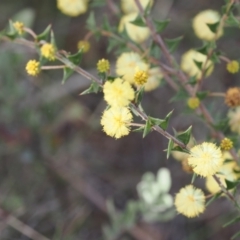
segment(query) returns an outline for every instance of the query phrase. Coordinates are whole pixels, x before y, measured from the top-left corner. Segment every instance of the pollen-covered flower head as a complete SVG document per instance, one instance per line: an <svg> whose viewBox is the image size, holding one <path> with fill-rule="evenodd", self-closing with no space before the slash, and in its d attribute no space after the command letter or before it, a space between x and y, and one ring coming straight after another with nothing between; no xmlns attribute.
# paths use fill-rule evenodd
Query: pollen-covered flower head
<svg viewBox="0 0 240 240"><path fill-rule="evenodd" d="M234 88L229 88L226 93L225 99L225 103L230 107L233 107L240 106L240 88L238 87L232 87Z"/></svg>
<svg viewBox="0 0 240 240"><path fill-rule="evenodd" d="M213 24L219 22L219 21L221 17L219 13L213 10L208 9L210 10L205 10L199 13L194 17L193 22L193 28L195 33L197 37L203 40L210 41L217 39L223 35L223 27L221 26L220 25L216 33L212 32L209 28L207 24Z"/></svg>
<svg viewBox="0 0 240 240"><path fill-rule="evenodd" d="M134 98L134 91L129 82L125 81L124 82L121 78L117 78L112 82L108 81L104 84L103 88L104 98L110 106L120 107L124 107L128 105Z"/></svg>
<svg viewBox="0 0 240 240"><path fill-rule="evenodd" d="M198 97L192 97L188 99L187 104L189 108L194 109L198 108L200 104L200 101Z"/></svg>
<svg viewBox="0 0 240 240"><path fill-rule="evenodd" d="M89 41L84 40L80 40L77 45L77 46L80 51L80 48L83 52L84 53L88 52L90 48L90 44Z"/></svg>
<svg viewBox="0 0 240 240"><path fill-rule="evenodd" d="M207 61L207 56L197 51L192 49L188 51L182 55L182 59L181 59L181 68L184 72L186 72L190 77L193 77L196 76L197 79L200 79L202 75L202 71L197 67L196 63L194 61L201 62L203 67L205 65L205 67L208 70L205 72L205 76L209 76L212 72L214 67L213 62L210 60ZM208 62L206 63L206 66L205 63L206 61Z"/></svg>
<svg viewBox="0 0 240 240"><path fill-rule="evenodd" d="M134 81L136 86L141 86L145 84L148 80L149 74L148 76L148 72L141 70L137 70L135 73L134 77Z"/></svg>
<svg viewBox="0 0 240 240"><path fill-rule="evenodd" d="M54 45L49 43L44 43L46 44L43 44L40 50L42 55L42 56L51 61L54 61L55 59L55 57L56 49Z"/></svg>
<svg viewBox="0 0 240 240"><path fill-rule="evenodd" d="M129 135L130 129L129 125L134 117L132 115L128 108L124 107L111 107L103 112L102 118L101 120L101 124L103 127L103 131L108 135L117 139L123 136Z"/></svg>
<svg viewBox="0 0 240 240"><path fill-rule="evenodd" d="M17 21L13 23L13 27L15 28L19 35L22 35L24 32L24 24L21 22Z"/></svg>
<svg viewBox="0 0 240 240"><path fill-rule="evenodd" d="M147 91L151 91L155 89L160 85L161 81L161 80L163 77L163 75L161 71L158 67L154 67L154 68L149 69L148 74L149 76L146 83L144 85L144 90Z"/></svg>
<svg viewBox="0 0 240 240"><path fill-rule="evenodd" d="M180 213L187 217L191 218L195 217L204 212L205 208L205 197L203 191L200 189L196 188L192 185L189 185L185 187L181 189L180 189L179 193L176 194L175 201L176 210Z"/></svg>
<svg viewBox="0 0 240 240"><path fill-rule="evenodd" d="M236 107L235 109L231 109L228 113L229 123L228 121L231 130L232 132L236 132L236 133L240 134L240 107Z"/></svg>
<svg viewBox="0 0 240 240"><path fill-rule="evenodd" d="M124 13L126 14L134 12L139 12L139 10L134 0L121 0L121 7ZM152 6L153 2L153 0L140 0L140 3L144 10L148 5L151 6Z"/></svg>
<svg viewBox="0 0 240 240"><path fill-rule="evenodd" d="M231 61L227 64L226 69L227 67L227 71L233 74L238 72L239 70L239 62L235 60L234 60L232 61Z"/></svg>
<svg viewBox="0 0 240 240"><path fill-rule="evenodd" d="M26 64L26 68L25 68L28 74L33 76L37 76L40 72L40 62L39 62L35 60L31 60Z"/></svg>
<svg viewBox="0 0 240 240"><path fill-rule="evenodd" d="M116 65L116 71L117 75L122 76L123 79L130 82L130 83L134 84L134 76L136 71L139 70L148 71L149 67L148 64L146 64L139 54L134 52L125 52L127 53L122 53L117 60Z"/></svg>
<svg viewBox="0 0 240 240"><path fill-rule="evenodd" d="M227 150L227 151L231 149L233 147L233 143L229 138L226 138L222 139L222 140L220 144L221 149L223 150Z"/></svg>
<svg viewBox="0 0 240 240"><path fill-rule="evenodd" d="M75 17L86 12L87 10L88 4L88 0L57 0L57 6L60 11L65 14L70 16Z"/></svg>
<svg viewBox="0 0 240 240"><path fill-rule="evenodd" d="M192 166L194 172L199 175L205 177L214 175L215 173L219 171L223 163L223 158L221 150L215 144L206 142L202 142L204 143L197 145L190 149L190 155L188 159L188 162L190 166Z"/></svg>
<svg viewBox="0 0 240 240"><path fill-rule="evenodd" d="M128 35L131 40L137 43L140 43L144 41L149 37L150 33L149 29L147 27L137 26L130 22L133 21L134 21L138 15L137 13L129 13L131 14L123 15L120 21L119 28L119 32L122 32L124 29L125 28Z"/></svg>
<svg viewBox="0 0 240 240"><path fill-rule="evenodd" d="M108 72L110 68L110 64L108 60L106 59L102 59L98 61L97 64L97 69L100 73L104 73Z"/></svg>

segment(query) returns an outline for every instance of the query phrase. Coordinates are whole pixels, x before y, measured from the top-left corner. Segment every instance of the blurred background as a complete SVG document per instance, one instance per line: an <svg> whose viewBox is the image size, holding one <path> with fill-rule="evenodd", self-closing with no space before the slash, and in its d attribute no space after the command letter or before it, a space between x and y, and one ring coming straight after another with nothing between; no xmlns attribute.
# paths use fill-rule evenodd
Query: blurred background
<svg viewBox="0 0 240 240"><path fill-rule="evenodd" d="M167 140L159 134L153 132L143 139L141 133L132 133L126 137L116 140L105 135L100 127L100 117L105 105L101 93L79 96L89 85L88 81L79 75L75 74L61 86L62 70L44 71L36 78L29 77L24 70L28 60L38 58L35 50L10 42L0 41L0 196L0 240L50 239L83 240L95 240L104 239L102 232L103 225L109 224L109 217L106 208L106 199L112 199L117 209L123 210L128 200L138 199L136 187L145 171L157 173L159 168L166 167L171 171L172 185L170 192L173 196L182 187L191 182L191 177L182 170L181 164L172 158L166 159ZM172 220L165 222L146 223L139 221L138 226L132 230L123 232L114 239L129 240L151 240L212 239L224 240L229 239L239 228L238 224L225 228L221 227L235 210L225 198L221 198L214 204L209 206L206 212L197 218L191 220L179 215ZM9 19L25 18L36 33L40 33L51 23L58 47L73 53L77 51L77 43L88 33L84 25L90 11L73 19L63 14L57 9L55 0L0 0L0 29L6 28ZM187 49L202 46L201 41L195 37L191 25L191 20L200 10L211 9L220 10L225 1L158 0L154 3L153 14L159 21L169 17L172 21L163 33L163 37L174 38L183 35L184 38L174 55L179 62L180 57ZM162 83L162 87L144 95L143 106L149 115L161 118L174 109L170 124L169 131L173 133L172 128L183 130L193 124L193 134L198 142L209 136L208 130L202 121L187 110L185 101L169 102L175 93L168 85ZM83 58L81 66L85 69L96 75L95 67L98 60L105 57L111 60L113 67L116 59L113 54L109 55L106 50L108 43L104 37L97 41L91 38L91 49ZM225 69L225 64L218 64L212 76L208 78L203 88L219 92L231 86L239 85L239 75L230 75ZM219 40L219 47L230 59L239 59L240 53L239 43L240 35L239 30L228 28L223 38ZM108 5L95 9L96 17L100 22L103 15L107 14L113 24L118 24L118 17L114 15ZM222 99L214 102L211 98L210 106L215 116L224 117L227 110ZM203 186L203 181L198 179L199 186ZM28 230L30 236L25 235ZM33 232L34 228L39 233Z"/></svg>

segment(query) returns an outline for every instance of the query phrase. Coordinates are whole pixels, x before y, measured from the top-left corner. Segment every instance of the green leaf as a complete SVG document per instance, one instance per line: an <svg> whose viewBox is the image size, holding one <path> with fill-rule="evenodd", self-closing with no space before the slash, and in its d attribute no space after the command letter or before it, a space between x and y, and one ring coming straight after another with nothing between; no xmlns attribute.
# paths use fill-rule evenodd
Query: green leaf
<svg viewBox="0 0 240 240"><path fill-rule="evenodd" d="M129 22L132 23L132 24L137 26L140 27L146 27L146 24L143 18L139 15L132 21Z"/></svg>
<svg viewBox="0 0 240 240"><path fill-rule="evenodd" d="M191 180L191 184L193 184L197 176L196 172L195 174L194 172Z"/></svg>
<svg viewBox="0 0 240 240"><path fill-rule="evenodd" d="M56 51L57 49L55 38L54 33L51 29L50 38L50 43L55 47Z"/></svg>
<svg viewBox="0 0 240 240"><path fill-rule="evenodd" d="M187 93L184 89L180 89L175 95L175 96L170 99L169 102L172 103L173 102L187 99L189 97Z"/></svg>
<svg viewBox="0 0 240 240"><path fill-rule="evenodd" d="M150 119L147 119L144 129L143 134L143 138L145 138L147 134L151 131L151 127L152 128Z"/></svg>
<svg viewBox="0 0 240 240"><path fill-rule="evenodd" d="M208 96L209 92L210 91L199 91L201 92L197 92L196 95L200 100L202 100L206 98Z"/></svg>
<svg viewBox="0 0 240 240"><path fill-rule="evenodd" d="M238 237L240 237L240 231L238 232L231 237L231 240L233 240L237 238Z"/></svg>
<svg viewBox="0 0 240 240"><path fill-rule="evenodd" d="M188 153L189 155L189 151L187 151L187 150L182 148L179 146L175 146L173 149L172 147L172 151L177 151L185 153Z"/></svg>
<svg viewBox="0 0 240 240"><path fill-rule="evenodd" d="M106 5L106 0L93 0L95 1L91 1L90 6L91 7L101 7Z"/></svg>
<svg viewBox="0 0 240 240"><path fill-rule="evenodd" d="M196 84L198 81L196 77L197 76L193 76L189 77L189 79L187 83L185 83L193 86L196 85Z"/></svg>
<svg viewBox="0 0 240 240"><path fill-rule="evenodd" d="M171 153L172 149L174 145L174 143L172 139L170 139L168 143L167 154L167 159L168 159Z"/></svg>
<svg viewBox="0 0 240 240"><path fill-rule="evenodd" d="M64 67L63 72L63 78L61 84L64 84L69 77L71 76L74 71L70 68L68 67Z"/></svg>
<svg viewBox="0 0 240 240"><path fill-rule="evenodd" d="M135 102L137 105L141 103L143 97L144 91L144 87L141 87L140 89L136 91L135 96Z"/></svg>
<svg viewBox="0 0 240 240"><path fill-rule="evenodd" d="M226 186L227 186L227 190L230 190L236 187L240 182L240 179L239 181L235 181L233 182L226 179L225 178Z"/></svg>
<svg viewBox="0 0 240 240"><path fill-rule="evenodd" d="M166 130L168 126L169 122L169 120L173 112L173 109L172 111L168 113L164 119L164 121L158 125L164 130Z"/></svg>
<svg viewBox="0 0 240 240"><path fill-rule="evenodd" d="M44 41L48 41L50 32L51 30L51 25L48 25L48 26L41 34L37 35L36 39L39 41L44 40Z"/></svg>
<svg viewBox="0 0 240 240"><path fill-rule="evenodd" d="M82 59L83 53L81 48L78 52L72 55L70 55L67 57L73 64L78 65L79 65Z"/></svg>
<svg viewBox="0 0 240 240"><path fill-rule="evenodd" d="M142 126L143 127L141 127L131 130L133 132L141 132L146 128Z"/></svg>
<svg viewBox="0 0 240 240"><path fill-rule="evenodd" d="M183 36L178 37L173 39L165 39L165 41L168 47L170 53L174 52L177 47L182 39L183 39Z"/></svg>
<svg viewBox="0 0 240 240"><path fill-rule="evenodd" d="M98 92L100 88L99 84L93 81L92 82L92 83L89 88L82 92L80 95L85 95L91 93L98 93Z"/></svg>
<svg viewBox="0 0 240 240"><path fill-rule="evenodd" d="M89 30L94 30L92 31L96 30L96 25L97 27L96 22L94 12L90 12L88 19L86 21L86 25Z"/></svg>
<svg viewBox="0 0 240 240"><path fill-rule="evenodd" d="M218 27L220 22L215 22L217 23L207 24L208 28L209 26L210 31L213 31L211 32L216 33L218 29Z"/></svg>
<svg viewBox="0 0 240 240"><path fill-rule="evenodd" d="M10 19L9 22L9 30L7 31L3 31L2 30L1 35L6 36L12 40L16 39L18 37L18 33L16 29L14 28L13 23Z"/></svg>
<svg viewBox="0 0 240 240"><path fill-rule="evenodd" d="M235 217L234 219L232 219L228 222L223 225L223 227L226 227L235 223L240 222L240 216Z"/></svg>
<svg viewBox="0 0 240 240"><path fill-rule="evenodd" d="M240 25L240 23L238 19L234 16L232 12L230 12L228 17L225 21L226 24L230 26L237 27L239 27Z"/></svg>
<svg viewBox="0 0 240 240"><path fill-rule="evenodd" d="M160 21L154 20L154 22L155 28L157 33L160 33L166 28L170 21L170 19L165 19L167 20Z"/></svg>
<svg viewBox="0 0 240 240"><path fill-rule="evenodd" d="M202 66L203 62L197 61L194 59L193 60L195 64L199 70L202 70Z"/></svg>
<svg viewBox="0 0 240 240"><path fill-rule="evenodd" d="M192 126L190 126L187 130L177 135L177 139L184 143L186 146L190 140L192 128Z"/></svg>

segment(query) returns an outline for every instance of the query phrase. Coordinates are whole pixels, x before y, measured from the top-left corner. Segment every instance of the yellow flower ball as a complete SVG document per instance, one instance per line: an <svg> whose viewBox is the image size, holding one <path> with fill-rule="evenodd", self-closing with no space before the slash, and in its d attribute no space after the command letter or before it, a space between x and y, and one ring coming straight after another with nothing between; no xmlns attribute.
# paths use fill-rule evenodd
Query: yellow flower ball
<svg viewBox="0 0 240 240"><path fill-rule="evenodd" d="M18 34L21 35L24 33L24 24L21 22L17 21L13 23L13 27L17 30Z"/></svg>
<svg viewBox="0 0 240 240"><path fill-rule="evenodd" d="M119 77L112 82L108 81L104 84L103 88L104 98L109 105L111 106L120 107L124 107L128 105L134 98L134 91L129 82L121 80Z"/></svg>
<svg viewBox="0 0 240 240"><path fill-rule="evenodd" d="M98 61L97 65L97 69L100 73L104 73L108 72L110 68L110 64L108 60L104 59L102 59Z"/></svg>
<svg viewBox="0 0 240 240"><path fill-rule="evenodd" d="M231 149L232 149L233 145L233 143L229 138L225 138L221 141L220 146L222 150L227 150L227 151Z"/></svg>
<svg viewBox="0 0 240 240"><path fill-rule="evenodd" d="M217 32L215 33L210 30L207 24L213 24L219 22L219 21L221 17L219 13L213 10L208 9L210 10L205 10L199 13L194 17L193 22L193 28L195 33L197 37L203 40L210 41L212 41L219 38L223 35L223 27L221 26L219 27Z"/></svg>
<svg viewBox="0 0 240 240"><path fill-rule="evenodd" d="M119 28L119 32L123 32L124 28L125 28L128 35L131 40L137 43L141 43L147 39L150 35L150 32L148 28L146 27L142 27L134 25L131 21L135 20L138 15L137 13L129 13L131 14L123 15L123 16L120 21Z"/></svg>
<svg viewBox="0 0 240 240"><path fill-rule="evenodd" d="M199 98L195 97L192 97L188 99L187 104L189 108L194 109L198 108L200 104L200 102Z"/></svg>
<svg viewBox="0 0 240 240"><path fill-rule="evenodd" d="M175 199L175 204L174 202L177 212L178 212L189 218L192 218L198 216L199 214L204 212L205 208L205 197L203 191L200 189L196 188L192 185L189 185L185 187L181 189L180 190L178 194L177 192Z"/></svg>
<svg viewBox="0 0 240 240"><path fill-rule="evenodd" d="M116 71L117 75L122 76L123 79L131 83L132 84L134 84L134 76L136 71L139 70L148 71L149 67L148 64L146 64L139 54L134 52L129 52L125 53L122 53L118 58L116 64Z"/></svg>
<svg viewBox="0 0 240 240"><path fill-rule="evenodd" d="M81 48L84 53L88 52L90 48L90 44L89 41L84 40L80 40L77 45L77 46L80 51Z"/></svg>
<svg viewBox="0 0 240 240"><path fill-rule="evenodd" d="M45 43L45 45L44 43L40 50L42 55L42 56L51 61L54 61L55 59L56 50L54 45L49 43Z"/></svg>
<svg viewBox="0 0 240 240"><path fill-rule="evenodd" d="M207 59L207 56L200 53L195 50L191 49L182 55L181 64L181 69L185 72L191 77L197 76L196 77L198 80L201 79L202 75L202 71L197 67L194 61L194 60L198 62L202 62L202 65L203 67ZM214 68L213 62L210 60L208 60L206 65L206 69L208 69L205 74L207 76L209 76L212 72Z"/></svg>
<svg viewBox="0 0 240 240"><path fill-rule="evenodd" d="M230 62L229 62L226 67L228 72L234 74L238 72L239 70L239 62L235 60L234 60Z"/></svg>
<svg viewBox="0 0 240 240"><path fill-rule="evenodd" d="M139 10L134 0L121 0L121 7L124 13L126 14L134 12L139 12ZM147 9L145 8L149 5L152 6L153 2L153 0L140 0L140 4L142 5L143 9Z"/></svg>
<svg viewBox="0 0 240 240"><path fill-rule="evenodd" d="M26 65L26 70L29 75L36 76L40 73L40 62L39 62L35 60L30 60Z"/></svg>
<svg viewBox="0 0 240 240"><path fill-rule="evenodd" d="M190 155L188 159L188 164L192 167L194 172L199 175L204 177L211 176L217 173L220 169L223 163L223 158L221 150L215 144L206 142L202 142L204 143L197 145L190 149Z"/></svg>
<svg viewBox="0 0 240 240"><path fill-rule="evenodd" d="M70 16L75 17L86 12L87 10L88 4L88 0L57 0L57 6L60 11L65 14Z"/></svg>
<svg viewBox="0 0 240 240"><path fill-rule="evenodd" d="M133 118L132 114L131 113L128 108L124 107L123 108L117 107L111 107L103 112L102 118L101 120L101 124L103 127L103 131L108 135L117 139L127 135L129 134L130 130L129 124L130 124Z"/></svg>
<svg viewBox="0 0 240 240"><path fill-rule="evenodd" d="M134 77L134 81L136 86L141 86L145 84L148 80L148 78L149 76L147 71L139 70L138 69L135 73Z"/></svg>

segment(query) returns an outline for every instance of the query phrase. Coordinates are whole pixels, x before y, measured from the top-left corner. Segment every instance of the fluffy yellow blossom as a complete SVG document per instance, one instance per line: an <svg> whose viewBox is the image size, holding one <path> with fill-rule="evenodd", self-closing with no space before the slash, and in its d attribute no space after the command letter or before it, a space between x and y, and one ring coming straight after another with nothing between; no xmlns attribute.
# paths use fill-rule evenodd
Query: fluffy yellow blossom
<svg viewBox="0 0 240 240"><path fill-rule="evenodd" d="M90 44L89 41L84 40L80 40L77 45L77 46L80 51L81 48L84 53L88 52L90 48Z"/></svg>
<svg viewBox="0 0 240 240"><path fill-rule="evenodd" d="M202 71L197 67L194 61L194 60L198 62L202 62L202 66L204 66L206 61L207 61L207 62L206 67L207 70L205 74L207 76L209 76L212 72L214 68L213 62L211 60L207 60L207 56L198 52L195 50L191 49L182 55L181 64L181 69L185 72L190 76L192 77L196 76L197 79L200 79L202 75Z"/></svg>
<svg viewBox="0 0 240 240"><path fill-rule="evenodd" d="M149 70L148 72L149 76L147 81L144 85L144 90L147 91L151 91L157 88L160 84L161 80L163 77L161 70L157 67L155 67L150 69Z"/></svg>
<svg viewBox="0 0 240 240"><path fill-rule="evenodd" d="M194 17L193 22L193 28L195 33L198 38L208 41L211 41L220 38L223 34L223 27L220 26L217 31L216 33L212 32L209 28L207 24L213 24L219 22L220 18L220 14L218 12L208 9L210 10L205 10L199 13Z"/></svg>
<svg viewBox="0 0 240 240"><path fill-rule="evenodd" d="M124 29L125 28L128 35L131 40L137 43L140 43L144 41L149 37L150 33L149 29L146 27L142 27L134 25L131 21L135 20L138 15L137 13L129 13L131 14L123 15L120 21L119 28L119 32L122 32Z"/></svg>
<svg viewBox="0 0 240 240"><path fill-rule="evenodd" d="M97 69L100 73L104 73L108 72L110 68L110 64L108 60L104 59L102 59L98 61L97 65Z"/></svg>
<svg viewBox="0 0 240 240"><path fill-rule="evenodd" d="M229 107L233 107L240 106L240 88L236 87L232 87L234 88L229 88L226 93L225 98L225 102Z"/></svg>
<svg viewBox="0 0 240 240"><path fill-rule="evenodd" d="M25 68L28 74L33 76L37 76L40 72L40 62L39 62L35 60L31 60L26 64L26 68Z"/></svg>
<svg viewBox="0 0 240 240"><path fill-rule="evenodd" d="M129 82L121 80L119 77L112 82L108 81L104 84L103 88L104 98L110 106L119 107L123 107L127 106L130 102L130 101L134 99L134 91Z"/></svg>
<svg viewBox="0 0 240 240"><path fill-rule="evenodd" d="M42 56L51 61L54 61L55 60L55 56L56 50L54 45L49 43L44 43L46 44L43 44L40 50L42 55Z"/></svg>
<svg viewBox="0 0 240 240"><path fill-rule="evenodd" d="M223 158L221 150L215 144L206 142L202 142L204 143L197 145L190 149L190 157L188 158L188 162L190 166L192 166L194 172L199 175L204 177L211 176L218 172L221 167L223 163Z"/></svg>
<svg viewBox="0 0 240 240"><path fill-rule="evenodd" d="M187 104L189 108L194 109L198 108L200 104L200 102L199 98L195 97L192 97L188 99Z"/></svg>
<svg viewBox="0 0 240 240"><path fill-rule="evenodd" d="M229 124L231 131L240 134L240 107L235 107L237 108L233 109L228 112Z"/></svg>
<svg viewBox="0 0 240 240"><path fill-rule="evenodd" d="M229 62L226 67L228 72L229 72L233 74L238 72L239 70L239 62L235 60L234 60L230 62Z"/></svg>
<svg viewBox="0 0 240 240"><path fill-rule="evenodd" d="M130 130L129 125L132 121L133 117L131 113L128 108L124 107L125 108L115 107L111 107L103 112L102 118L101 120L101 124L103 127L103 131L108 135L117 139L121 137L129 134Z"/></svg>
<svg viewBox="0 0 240 240"><path fill-rule="evenodd" d="M148 80L149 74L148 76L148 72L141 70L137 70L135 73L134 78L134 82L137 86L141 86L145 84Z"/></svg>
<svg viewBox="0 0 240 240"><path fill-rule="evenodd" d="M70 16L75 17L86 12L87 10L88 4L88 0L57 0L57 6L60 11L65 14Z"/></svg>
<svg viewBox="0 0 240 240"><path fill-rule="evenodd" d="M233 143L230 139L226 138L224 138L221 142L220 146L222 150L229 150L233 147Z"/></svg>
<svg viewBox="0 0 240 240"><path fill-rule="evenodd" d="M24 24L21 22L17 21L13 23L13 27L17 30L18 34L21 35L24 33Z"/></svg>
<svg viewBox="0 0 240 240"><path fill-rule="evenodd" d="M126 14L134 12L139 12L139 10L134 0L121 0L121 7L124 13ZM153 0L140 0L140 4L142 5L143 9L147 9L145 8L147 7L149 3L151 7L153 3Z"/></svg>
<svg viewBox="0 0 240 240"><path fill-rule="evenodd" d="M139 70L148 71L149 67L148 64L146 64L139 54L134 52L129 52L125 53L122 53L117 60L116 65L116 72L120 77L121 75L123 79L130 82L130 83L134 84L134 76L136 71Z"/></svg>
<svg viewBox="0 0 240 240"><path fill-rule="evenodd" d="M180 190L178 194L177 192L175 199L175 204L174 202L177 211L185 216L190 218L195 217L204 212L205 208L205 197L203 191L200 189L196 188L192 185L189 185L181 189Z"/></svg>

